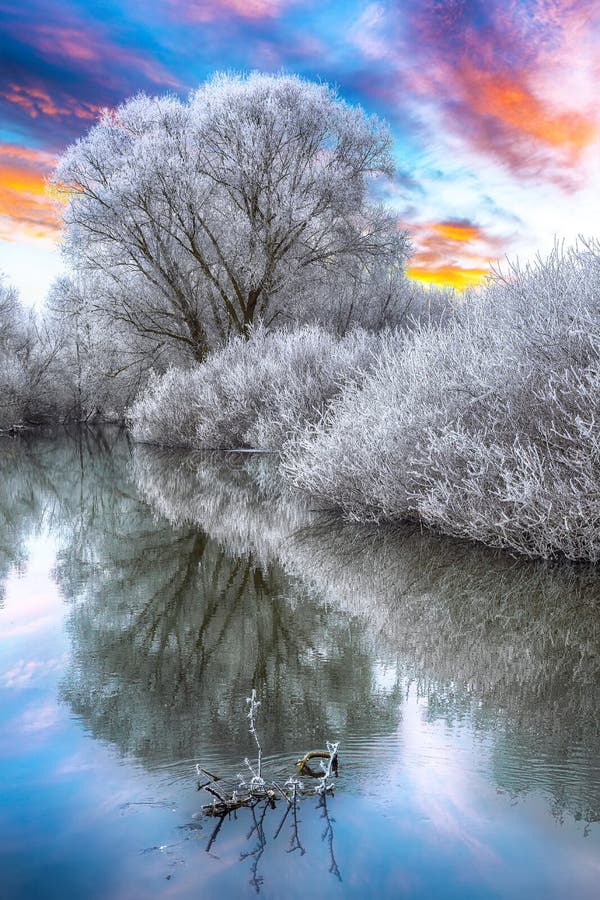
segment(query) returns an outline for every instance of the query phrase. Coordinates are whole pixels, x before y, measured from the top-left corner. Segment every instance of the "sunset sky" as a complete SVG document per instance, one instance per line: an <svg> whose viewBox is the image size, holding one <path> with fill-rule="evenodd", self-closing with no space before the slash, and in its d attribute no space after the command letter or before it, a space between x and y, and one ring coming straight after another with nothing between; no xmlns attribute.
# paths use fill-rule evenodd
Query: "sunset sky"
<svg viewBox="0 0 600 900"><path fill-rule="evenodd" d="M102 107L112 107L139 90L154 93L174 92L182 96L216 69L290 71L336 84L343 97L385 117L393 129L398 170L396 180L381 199L392 206L412 235L416 251L408 273L419 279L463 287L480 281L490 262L505 256L525 258L548 249L554 239L600 234L600 3L595 0L402 0L391 2L292 0L25 0L19 3L0 1L0 266L28 302L40 302L60 266L58 213L44 185L59 152L91 126Z"/></svg>

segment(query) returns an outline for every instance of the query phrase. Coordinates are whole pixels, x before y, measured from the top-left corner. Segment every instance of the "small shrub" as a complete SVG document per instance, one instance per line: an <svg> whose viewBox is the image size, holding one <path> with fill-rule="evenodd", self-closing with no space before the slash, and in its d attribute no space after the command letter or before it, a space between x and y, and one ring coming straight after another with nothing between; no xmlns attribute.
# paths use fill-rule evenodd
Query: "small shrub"
<svg viewBox="0 0 600 900"><path fill-rule="evenodd" d="M134 439L148 443L203 449L253 448L277 451L294 431L307 422L319 419L331 398L339 392L344 384L372 364L377 338L362 331L356 331L339 340L318 326L307 326L295 331L279 331L271 334L258 328L249 340L235 338L223 349L210 355L203 364L192 370L170 369L163 377L153 378L129 411Z"/></svg>

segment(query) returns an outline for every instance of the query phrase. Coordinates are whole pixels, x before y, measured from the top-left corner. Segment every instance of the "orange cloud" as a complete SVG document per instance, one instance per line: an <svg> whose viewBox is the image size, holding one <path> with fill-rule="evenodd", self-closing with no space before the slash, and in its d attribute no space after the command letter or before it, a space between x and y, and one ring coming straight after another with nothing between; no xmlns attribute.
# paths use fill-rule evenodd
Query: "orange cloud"
<svg viewBox="0 0 600 900"><path fill-rule="evenodd" d="M441 265L436 268L429 268L425 266L409 266L406 271L407 276L415 280L444 287L452 287L460 291L479 285L489 273L489 268L464 268L460 266Z"/></svg>
<svg viewBox="0 0 600 900"><path fill-rule="evenodd" d="M65 98L61 103L55 101L46 90L38 86L23 86L12 83L5 89L0 91L0 96L9 102L21 107L32 118L37 118L40 114L56 118L73 117L86 120L92 120L98 117L102 107L82 101L78 101L70 97Z"/></svg>
<svg viewBox="0 0 600 900"><path fill-rule="evenodd" d="M0 144L0 239L9 241L20 239L42 239L54 241L58 239L60 224L60 216L56 200L49 193L46 186L46 179L56 162L56 158L52 154L12 144Z"/></svg>
<svg viewBox="0 0 600 900"><path fill-rule="evenodd" d="M448 222L433 223L429 226L430 230L446 239L461 242L467 242L481 238L483 234L480 228L474 225L447 221Z"/></svg>
<svg viewBox="0 0 600 900"><path fill-rule="evenodd" d="M533 94L527 86L525 72L518 76L479 69L464 60L460 68L460 83L465 95L465 99L472 113L482 117L491 117L515 137L530 138L550 148L563 148L570 162L576 163L581 151L595 140L599 133L598 124L595 120L573 110L567 112L555 110L552 106Z"/></svg>
<svg viewBox="0 0 600 900"><path fill-rule="evenodd" d="M487 232L479 226L471 222L463 220L447 220L439 222L408 224L415 250L407 271L408 276L417 280L455 288L460 290L480 284L489 272L489 267L504 252L505 242Z"/></svg>

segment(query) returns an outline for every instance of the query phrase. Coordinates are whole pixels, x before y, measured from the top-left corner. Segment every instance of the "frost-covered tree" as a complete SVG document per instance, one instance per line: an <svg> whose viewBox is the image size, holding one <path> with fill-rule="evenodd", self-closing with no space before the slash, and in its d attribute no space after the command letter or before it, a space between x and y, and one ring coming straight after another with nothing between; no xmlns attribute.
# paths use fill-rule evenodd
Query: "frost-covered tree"
<svg viewBox="0 0 600 900"><path fill-rule="evenodd" d="M19 355L23 348L24 340L24 324L22 312L18 299L17 292L3 281L0 281L0 430L14 425L21 418L21 406L20 399L24 389L25 374L19 359Z"/></svg>
<svg viewBox="0 0 600 900"><path fill-rule="evenodd" d="M52 379L54 374L58 346L42 320L31 311L26 310L19 301L18 292L0 278L0 432L27 425L38 424L55 415L55 399Z"/></svg>
<svg viewBox="0 0 600 900"><path fill-rule="evenodd" d="M110 420L123 418L125 410L147 379L149 370L155 368L162 371L170 360L164 353L160 344L150 347L135 334L126 331L109 316L95 309L95 298L103 291L104 281L93 275L85 277L76 273L57 279L51 286L45 310L45 323L60 348L54 381L55 399L65 418L87 421L96 416Z"/></svg>
<svg viewBox="0 0 600 900"><path fill-rule="evenodd" d="M56 185L67 193L66 250L74 266L103 272L112 288L96 300L114 318L150 340L173 341L198 361L233 334L245 335L257 320L267 323L292 315L305 298L330 297L341 272L359 282L377 266L402 266L409 245L394 216L369 201L370 180L393 171L390 131L375 117L340 100L332 88L293 76L252 74L248 76L220 75L205 83L184 102L172 96L157 98L141 94L109 113L64 155L55 174Z"/></svg>
<svg viewBox="0 0 600 900"><path fill-rule="evenodd" d="M2 276L0 276L0 345L5 352L11 344L19 343L20 339L20 335L23 329L23 321L24 317L22 308L19 302L18 293L14 287L8 284Z"/></svg>
<svg viewBox="0 0 600 900"><path fill-rule="evenodd" d="M411 330L420 323L442 325L450 320L458 298L453 289L424 285L407 277L401 264L390 266L386 260L361 271L358 276L350 270L339 270L333 282L324 284L318 292L304 293L295 307L290 304L289 318L294 326L305 324L319 324L332 333L341 336L358 327L377 333L388 329Z"/></svg>

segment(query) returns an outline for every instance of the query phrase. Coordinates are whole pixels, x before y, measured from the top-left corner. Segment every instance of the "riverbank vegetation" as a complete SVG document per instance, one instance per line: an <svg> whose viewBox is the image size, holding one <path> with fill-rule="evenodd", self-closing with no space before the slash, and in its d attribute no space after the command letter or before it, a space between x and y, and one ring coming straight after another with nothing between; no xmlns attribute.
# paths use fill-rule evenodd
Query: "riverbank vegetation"
<svg viewBox="0 0 600 900"><path fill-rule="evenodd" d="M361 382L349 385L316 425L293 435L283 449L284 469L294 483L353 519L378 521L416 518L443 531L544 558L559 552L572 559L600 559L600 433L598 422L600 343L600 245L588 243L566 253L558 249L546 260L492 279L481 293L463 304L449 328L423 328L409 337L386 342L373 369Z"/></svg>
<svg viewBox="0 0 600 900"><path fill-rule="evenodd" d="M600 556L600 434L597 425L600 354L600 246L588 242L566 252L557 247L548 259L492 277L483 290L464 301L445 324L425 322L410 330L367 336L357 331L338 341L316 329L279 333L275 339L259 330L242 348L233 345L190 373L172 371L151 383L130 410L134 437L158 444L178 443L199 449L249 446L280 451L283 471L294 486L356 521L417 520L443 531L534 556L597 560Z"/></svg>
<svg viewBox="0 0 600 900"><path fill-rule="evenodd" d="M255 449L275 451L290 486L348 519L365 522L415 521L451 534L533 556L600 560L600 445L597 401L600 384L600 243L591 240L566 249L558 245L547 258L492 274L482 287L463 296L413 283L404 275L411 242L395 216L374 199L384 194L393 172L391 135L383 122L341 101L332 89L293 76L215 76L186 100L138 96L108 114L65 154L56 172L55 187L65 193L65 249L72 273L54 284L42 315L25 314L12 290L2 287L0 303L0 430L13 430L54 420L127 419L136 441L198 449Z"/></svg>

